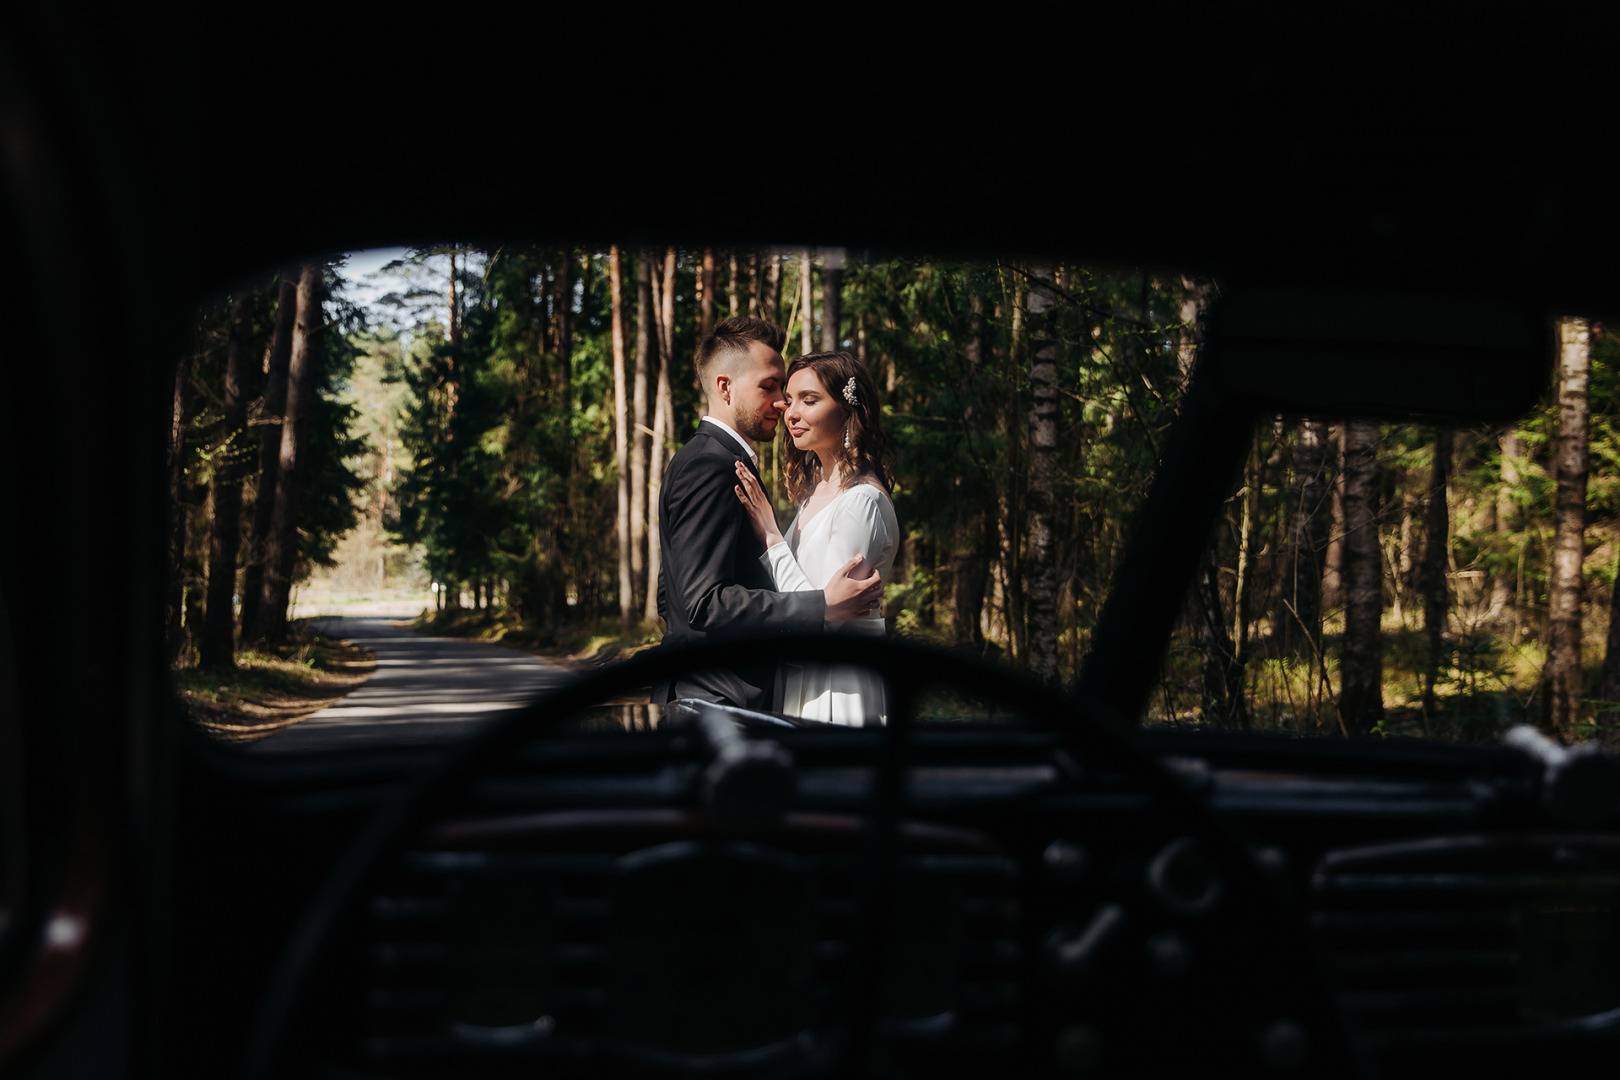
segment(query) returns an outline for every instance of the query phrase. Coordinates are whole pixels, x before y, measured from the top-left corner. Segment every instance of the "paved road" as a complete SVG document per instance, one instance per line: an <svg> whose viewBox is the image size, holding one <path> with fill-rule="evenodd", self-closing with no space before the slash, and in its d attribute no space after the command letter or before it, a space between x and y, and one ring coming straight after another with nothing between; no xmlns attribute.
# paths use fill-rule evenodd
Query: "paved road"
<svg viewBox="0 0 1620 1080"><path fill-rule="evenodd" d="M336 704L249 745L249 752L264 754L352 748L373 744L380 748L436 744L460 738L503 712L525 704L568 678L568 671L516 650L479 642L425 636L399 625L395 617L346 617L323 618L320 632L364 646L376 656L377 668L369 680Z"/></svg>

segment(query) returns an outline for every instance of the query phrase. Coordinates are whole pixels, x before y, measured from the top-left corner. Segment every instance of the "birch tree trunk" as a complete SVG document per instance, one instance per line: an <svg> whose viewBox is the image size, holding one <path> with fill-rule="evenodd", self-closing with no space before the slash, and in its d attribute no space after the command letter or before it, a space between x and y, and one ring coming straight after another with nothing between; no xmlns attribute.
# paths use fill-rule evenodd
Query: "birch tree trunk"
<svg viewBox="0 0 1620 1080"><path fill-rule="evenodd" d="M1344 533L1341 570L1346 610L1341 665L1341 682L1338 709L1342 730L1352 735L1369 733L1382 717L1382 647L1381 632L1382 586L1381 561L1376 516L1377 478L1376 462L1377 426L1370 421L1347 421L1344 427Z"/></svg>
<svg viewBox="0 0 1620 1080"><path fill-rule="evenodd" d="M321 266L308 262L301 267L297 288L297 315L293 333L281 434L277 475L260 598L259 620L255 636L270 642L279 642L285 638L287 613L297 544L297 525L303 473L308 461L303 448L312 401L319 334L322 328Z"/></svg>
<svg viewBox="0 0 1620 1080"><path fill-rule="evenodd" d="M1576 717L1581 694L1581 570L1584 553L1585 501L1588 475L1590 331L1585 319L1567 318L1560 322L1559 428L1553 454L1556 471L1555 531L1548 587L1548 653L1543 675L1546 722L1552 730L1568 734Z"/></svg>
<svg viewBox="0 0 1620 1080"><path fill-rule="evenodd" d="M609 250L609 256L614 392L614 430L618 501L617 514L619 605L622 628L627 634L631 627L634 602L634 588L631 555L632 546L629 459L629 423L623 302L623 287L620 249L614 244Z"/></svg>
<svg viewBox="0 0 1620 1080"><path fill-rule="evenodd" d="M651 275L653 254L649 249L640 249L636 261L636 331L632 399L630 474L631 564L633 582L632 609L637 608L646 592L645 564L647 507L646 502L649 444L649 403L648 384L650 352L654 347L655 334Z"/></svg>
<svg viewBox="0 0 1620 1080"><path fill-rule="evenodd" d="M223 415L219 430L222 457L214 473L207 600L199 648L199 664L210 666L233 666L235 642L234 604L238 551L240 543L240 513L247 438L246 423L247 396L245 392L252 338L253 294L245 292L238 295L231 307L223 399Z"/></svg>
<svg viewBox="0 0 1620 1080"><path fill-rule="evenodd" d="M243 635L256 631L264 571L264 557L270 530L279 465L280 440L297 306L297 286L293 278L283 274L280 279L275 323L266 365L264 389L259 415L259 463L250 542L243 573L241 623Z"/></svg>
<svg viewBox="0 0 1620 1080"><path fill-rule="evenodd" d="M1057 679L1057 639L1055 561L1052 527L1055 493L1057 395L1056 386L1057 337L1053 310L1057 302L1052 290L1050 265L1031 266L1027 308L1032 396L1030 419L1029 489L1027 495L1027 555L1025 569L1028 582L1029 670L1034 677L1052 686Z"/></svg>
<svg viewBox="0 0 1620 1080"><path fill-rule="evenodd" d="M1450 603L1447 581L1450 518L1447 496L1454 436L1449 428L1439 428L1435 434L1433 462L1425 511L1425 542L1421 568L1426 646L1423 701L1424 717L1431 715L1436 707L1434 689L1444 651L1444 635Z"/></svg>

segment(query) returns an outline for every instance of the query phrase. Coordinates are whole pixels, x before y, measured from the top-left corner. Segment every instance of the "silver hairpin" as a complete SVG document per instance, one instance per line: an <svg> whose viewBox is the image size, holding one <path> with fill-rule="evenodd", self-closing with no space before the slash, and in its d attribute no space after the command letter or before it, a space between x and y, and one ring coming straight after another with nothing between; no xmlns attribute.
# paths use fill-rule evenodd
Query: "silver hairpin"
<svg viewBox="0 0 1620 1080"><path fill-rule="evenodd" d="M845 400L850 406L854 406L858 404L856 392L856 378L852 376L845 385L842 392Z"/></svg>

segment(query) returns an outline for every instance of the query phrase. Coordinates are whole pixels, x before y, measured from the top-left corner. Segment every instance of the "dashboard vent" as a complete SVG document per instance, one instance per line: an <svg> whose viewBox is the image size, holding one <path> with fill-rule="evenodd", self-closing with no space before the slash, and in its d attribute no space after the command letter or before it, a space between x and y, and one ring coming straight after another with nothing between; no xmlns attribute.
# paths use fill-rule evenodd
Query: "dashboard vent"
<svg viewBox="0 0 1620 1080"><path fill-rule="evenodd" d="M506 819L497 842L480 847L464 828L452 850L421 847L403 854L370 902L361 1057L375 1064L426 1067L474 1058L490 1062L610 1056L702 1068L743 1066L814 1051L850 1021L853 958L863 909L859 819L840 815L791 815L780 833L755 844L701 838L694 823L649 810L637 820L595 821L590 813L533 816L527 831L551 851L526 851ZM1018 1038L1019 972L1017 865L968 830L905 827L892 890L885 980L880 989L880 1038L943 1049L1011 1045Z"/></svg>
<svg viewBox="0 0 1620 1080"><path fill-rule="evenodd" d="M1607 837L1460 836L1339 851L1325 857L1311 885L1313 931L1344 1015L1370 1051L1511 1042L1570 1028L1593 1030L1620 1024L1620 841Z"/></svg>

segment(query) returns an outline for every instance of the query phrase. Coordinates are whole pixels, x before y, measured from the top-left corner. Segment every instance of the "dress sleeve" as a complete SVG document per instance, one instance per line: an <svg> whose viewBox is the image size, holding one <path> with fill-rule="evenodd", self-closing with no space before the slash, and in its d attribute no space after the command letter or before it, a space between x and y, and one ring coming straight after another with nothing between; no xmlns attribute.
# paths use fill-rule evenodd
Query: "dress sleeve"
<svg viewBox="0 0 1620 1080"><path fill-rule="evenodd" d="M805 575L788 543L784 540L769 548L760 558L761 563L770 571L778 591L785 592L810 591L821 591Z"/></svg>
<svg viewBox="0 0 1620 1080"><path fill-rule="evenodd" d="M836 564L841 564L853 555L862 554L866 568L874 568L883 564L886 554L892 554L899 538L891 535L880 512L880 500L885 497L874 488L869 488L843 501L834 509L836 516L831 520L828 541L829 552Z"/></svg>

